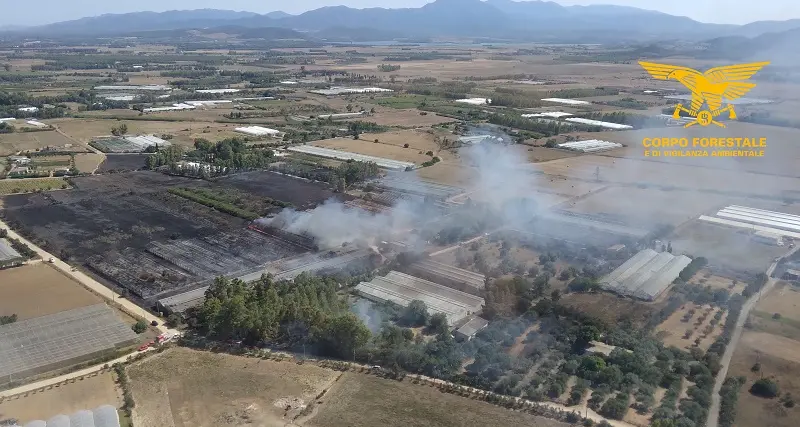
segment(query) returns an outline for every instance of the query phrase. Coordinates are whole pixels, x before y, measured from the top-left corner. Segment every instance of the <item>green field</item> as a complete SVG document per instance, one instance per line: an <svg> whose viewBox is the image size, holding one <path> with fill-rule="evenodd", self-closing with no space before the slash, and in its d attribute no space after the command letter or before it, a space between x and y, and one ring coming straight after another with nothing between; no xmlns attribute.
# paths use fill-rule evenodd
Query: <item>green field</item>
<svg viewBox="0 0 800 427"><path fill-rule="evenodd" d="M69 188L69 185L65 179L61 178L32 178L30 179L8 179L0 180L0 195L4 195L31 192L39 190L43 190L43 191Z"/></svg>
<svg viewBox="0 0 800 427"><path fill-rule="evenodd" d="M401 95L397 96L394 96L382 98L377 98L374 102L379 105L392 108L403 109L408 109L417 108L424 104L432 105L443 101L443 99L435 96L415 95Z"/></svg>

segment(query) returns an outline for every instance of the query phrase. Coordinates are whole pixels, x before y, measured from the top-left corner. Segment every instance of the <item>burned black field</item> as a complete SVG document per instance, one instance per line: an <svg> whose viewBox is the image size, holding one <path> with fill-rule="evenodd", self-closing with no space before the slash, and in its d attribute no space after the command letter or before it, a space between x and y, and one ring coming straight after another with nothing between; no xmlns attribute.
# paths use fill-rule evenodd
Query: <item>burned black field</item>
<svg viewBox="0 0 800 427"><path fill-rule="evenodd" d="M332 192L322 185L267 172L254 172L213 182L166 176L158 173L141 171L73 179L75 188L68 191L8 196L3 199L5 220L36 243L72 263L85 265L93 273L129 291L139 298L149 300L198 286L224 274L250 273L268 262L305 252L308 248L280 237L248 229L248 221L213 209L170 193L171 188L200 189L221 193L228 191L258 199L265 198L290 203L297 207L311 207L333 196Z"/></svg>

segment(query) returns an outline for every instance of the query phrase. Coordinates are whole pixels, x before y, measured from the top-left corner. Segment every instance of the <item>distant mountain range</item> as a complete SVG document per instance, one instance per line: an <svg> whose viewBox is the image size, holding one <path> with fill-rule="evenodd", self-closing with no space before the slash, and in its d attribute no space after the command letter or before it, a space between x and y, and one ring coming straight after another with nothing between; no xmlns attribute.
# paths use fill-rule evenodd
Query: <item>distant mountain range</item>
<svg viewBox="0 0 800 427"><path fill-rule="evenodd" d="M264 28L270 27L296 30L311 37L324 39L326 34L336 34L339 40L351 32L360 40L380 41L389 38L470 37L486 39L578 43L651 41L669 39L698 40L735 36L754 37L767 33L800 29L800 20L756 22L742 26L701 23L690 18L630 7L603 5L579 6L563 6L550 1L472 0L437 0L422 7L393 9L377 8L356 9L342 6L324 7L296 15L278 11L263 15L255 13L208 9L157 13L145 12L99 16L16 30L15 36L50 37L62 35L108 36L147 31L190 29L212 29L216 27Z"/></svg>

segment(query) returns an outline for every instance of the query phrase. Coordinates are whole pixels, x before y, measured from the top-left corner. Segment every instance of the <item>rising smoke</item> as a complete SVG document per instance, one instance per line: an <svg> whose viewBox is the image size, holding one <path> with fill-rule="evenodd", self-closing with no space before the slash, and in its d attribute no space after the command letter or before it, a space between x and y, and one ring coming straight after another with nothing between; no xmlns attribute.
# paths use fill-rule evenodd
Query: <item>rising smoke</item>
<svg viewBox="0 0 800 427"><path fill-rule="evenodd" d="M362 245L373 245L377 239L389 239L403 241L408 244L415 244L413 233L401 233L436 219L422 201L417 199L398 201L392 208L380 213L373 213L358 209L349 208L339 201L332 199L312 210L301 212L291 209L285 209L273 218L260 220L264 224L298 234L305 234L314 238L320 247L327 248L341 247L344 243L354 243ZM471 197L497 210L497 220L509 225L522 225L529 221L546 195L536 192L538 178L534 174L524 158L524 152L514 147L500 144L478 144L460 149L458 153L466 167L472 173L470 186L467 190ZM403 177L409 180L417 180L416 174L406 172ZM526 203L509 203L509 201L527 199ZM389 237L393 233L401 234Z"/></svg>

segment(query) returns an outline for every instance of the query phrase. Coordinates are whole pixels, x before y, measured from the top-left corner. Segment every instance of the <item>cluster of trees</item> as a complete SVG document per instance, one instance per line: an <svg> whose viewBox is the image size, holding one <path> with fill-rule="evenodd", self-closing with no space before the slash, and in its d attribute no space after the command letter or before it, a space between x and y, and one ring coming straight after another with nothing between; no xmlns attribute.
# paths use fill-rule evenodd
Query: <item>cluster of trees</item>
<svg viewBox="0 0 800 427"><path fill-rule="evenodd" d="M127 124L123 123L122 124L112 127L111 130L112 135L117 136L122 136L128 133L128 129Z"/></svg>
<svg viewBox="0 0 800 427"><path fill-rule="evenodd" d="M400 65L385 64L381 64L376 68L381 72L392 72L401 69Z"/></svg>
<svg viewBox="0 0 800 427"><path fill-rule="evenodd" d="M641 110L647 110L649 106L647 103L640 101L630 97L626 97L618 100L614 100L602 102L602 104L623 108Z"/></svg>
<svg viewBox="0 0 800 427"><path fill-rule="evenodd" d="M174 165L177 162L181 161L185 152L180 145L172 145L165 148L161 148L155 153L146 158L146 168L152 170L162 166Z"/></svg>
<svg viewBox="0 0 800 427"><path fill-rule="evenodd" d="M777 383L774 379L770 378L762 378L754 382L750 389L750 393L757 396L767 398L774 398L779 396L780 392L779 387Z"/></svg>
<svg viewBox="0 0 800 427"><path fill-rule="evenodd" d="M490 123L503 126L535 132L537 137L551 137L570 130L574 126L561 123L557 121L541 121L524 118L518 115L508 114L493 114L488 119ZM493 98L493 103L496 101Z"/></svg>
<svg viewBox="0 0 800 427"><path fill-rule="evenodd" d="M19 254L28 259L33 258L37 256L36 252L24 243L17 239L8 236L8 231L5 229L0 229L0 238L5 238L9 242L13 249L17 251Z"/></svg>
<svg viewBox="0 0 800 427"><path fill-rule="evenodd" d="M384 58L384 60L390 62L413 61L427 61L445 59L453 59L459 56L448 53L443 53L435 51L431 51L429 52L424 52L406 53L389 56Z"/></svg>
<svg viewBox="0 0 800 427"><path fill-rule="evenodd" d="M225 139L215 143L209 141L201 138L195 140L195 150L186 154L187 159L201 161L214 166L222 167L236 170L264 168L270 165L274 160L274 151L248 147L246 139L242 138L234 137Z"/></svg>
<svg viewBox="0 0 800 427"><path fill-rule="evenodd" d="M16 322L18 317L15 313L11 315L7 316L0 316L0 325L4 325L9 324Z"/></svg>
<svg viewBox="0 0 800 427"><path fill-rule="evenodd" d="M769 111L760 111L758 112L753 112L749 114L742 115L738 117L739 121L776 126L794 128L800 128L800 120L790 119L792 118L777 117L773 117Z"/></svg>
<svg viewBox="0 0 800 427"><path fill-rule="evenodd" d="M13 133L15 130L14 126L6 122L0 122L0 134L4 134Z"/></svg>
<svg viewBox="0 0 800 427"><path fill-rule="evenodd" d="M602 96L610 96L619 94L619 90L612 88L597 87L593 89L582 89L578 88L574 89L563 89L549 92L547 97L568 98L580 98Z"/></svg>
<svg viewBox="0 0 800 427"><path fill-rule="evenodd" d="M734 423L736 414L736 408L739 391L746 381L746 377L729 377L726 378L720 391L721 400L720 404L719 425L721 427L732 427Z"/></svg>
<svg viewBox="0 0 800 427"><path fill-rule="evenodd" d="M421 166L424 167L428 167L432 166L441 161L442 160L438 157L433 157L432 159L422 163Z"/></svg>
<svg viewBox="0 0 800 427"><path fill-rule="evenodd" d="M215 69L211 68L206 70L182 70L164 71L160 72L161 77L176 78L199 79L204 78L215 77L219 72Z"/></svg>
<svg viewBox="0 0 800 427"><path fill-rule="evenodd" d="M365 162L349 160L330 170L328 181L337 191L344 192L350 186L354 184L378 177L380 170L376 163L370 162Z"/></svg>
<svg viewBox="0 0 800 427"><path fill-rule="evenodd" d="M274 282L271 277L265 277L251 285L235 279L217 278L206 293L206 298L202 306L198 307L189 323L206 336L220 340L240 340L248 344L275 343L318 345L332 355L351 359L354 350L364 345L369 338L370 332L356 317L349 313L345 304L336 294L340 284L328 278L313 277L304 274L291 281ZM337 344L330 340L341 340Z"/></svg>
<svg viewBox="0 0 800 427"><path fill-rule="evenodd" d="M229 201L223 200L219 197L211 193L201 189L179 188L170 188L168 191L172 194L215 209L228 214L234 216L249 220L254 220L260 217L259 214L240 207Z"/></svg>
<svg viewBox="0 0 800 427"><path fill-rule="evenodd" d="M353 121L348 124L348 133L352 135L357 140L362 132L371 132L375 133L380 132L384 132L386 128L377 124L373 122L357 121Z"/></svg>
<svg viewBox="0 0 800 427"><path fill-rule="evenodd" d="M472 82L449 81L447 82L441 82L437 84L428 84L412 83L399 87L409 93L427 96L436 96L447 99L458 99L465 98L477 85Z"/></svg>
<svg viewBox="0 0 800 427"><path fill-rule="evenodd" d="M689 280L700 270L705 267L708 263L707 259L703 257L695 257L679 274L679 278L685 281Z"/></svg>

